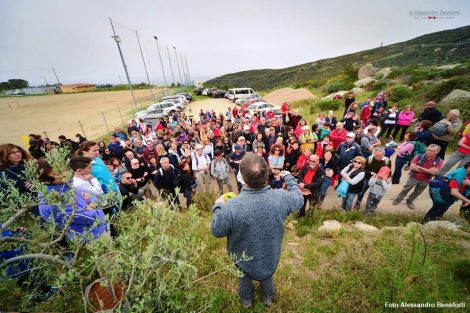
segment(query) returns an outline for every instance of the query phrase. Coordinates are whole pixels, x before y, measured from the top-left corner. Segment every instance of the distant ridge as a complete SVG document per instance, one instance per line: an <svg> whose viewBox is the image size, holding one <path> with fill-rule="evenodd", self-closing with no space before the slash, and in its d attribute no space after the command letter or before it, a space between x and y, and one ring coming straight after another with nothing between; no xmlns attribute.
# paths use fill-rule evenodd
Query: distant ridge
<svg viewBox="0 0 470 313"><path fill-rule="evenodd" d="M350 74L366 63L371 63L377 67L395 67L440 65L455 63L461 63L470 59L470 26L465 26L456 29L441 31L424 35L407 41L336 57L325 59L281 69L265 69L245 71L227 74L207 81L203 84L208 87L215 86L225 88L241 86L249 86L256 89L263 90L288 86L295 86L322 85L330 78L346 72Z"/></svg>

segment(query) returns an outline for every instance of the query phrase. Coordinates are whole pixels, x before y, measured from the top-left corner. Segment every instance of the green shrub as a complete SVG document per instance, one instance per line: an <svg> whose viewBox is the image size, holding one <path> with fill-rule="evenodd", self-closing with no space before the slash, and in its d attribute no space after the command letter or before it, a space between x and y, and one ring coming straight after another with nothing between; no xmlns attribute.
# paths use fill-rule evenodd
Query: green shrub
<svg viewBox="0 0 470 313"><path fill-rule="evenodd" d="M206 191L204 192L197 192L192 199L194 203L194 204L200 211L207 212L211 212L211 210L213 206L215 201L218 197L219 196L218 192L212 191Z"/></svg>
<svg viewBox="0 0 470 313"><path fill-rule="evenodd" d="M341 104L340 100L323 100L317 104L318 108L322 111L332 110L335 111L339 109Z"/></svg>
<svg viewBox="0 0 470 313"><path fill-rule="evenodd" d="M413 93L407 86L401 85L400 85L393 87L391 90L391 95L390 100L393 102L398 102L402 100L403 99L411 97L413 94Z"/></svg>
<svg viewBox="0 0 470 313"><path fill-rule="evenodd" d="M470 91L470 75L455 78L432 85L429 89L424 95L426 102L431 100L437 102L441 101L442 99L455 89L460 89Z"/></svg>

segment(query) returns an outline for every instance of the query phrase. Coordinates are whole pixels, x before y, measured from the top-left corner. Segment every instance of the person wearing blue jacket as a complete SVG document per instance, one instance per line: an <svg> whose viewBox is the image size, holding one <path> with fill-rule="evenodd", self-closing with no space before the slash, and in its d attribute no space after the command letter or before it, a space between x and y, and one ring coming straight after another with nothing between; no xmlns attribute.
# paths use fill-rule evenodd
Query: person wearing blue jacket
<svg viewBox="0 0 470 313"><path fill-rule="evenodd" d="M252 153L247 153L241 161L240 166L240 172L243 179L246 183L237 197L225 201L224 195L218 198L212 210L213 214L211 224L212 234L218 238L227 237L227 249L230 255L234 257L235 265L243 272L243 276L239 278L239 295L243 306L247 308L252 306L254 294L253 280L259 281L263 303L267 306L271 306L275 292L274 288L273 275L280 259L282 242L284 231L284 221L291 213L299 210L303 204L303 195L294 177L288 172L281 172L287 186L287 190L280 189L272 190L268 184L269 167L264 159Z"/></svg>
<svg viewBox="0 0 470 313"><path fill-rule="evenodd" d="M40 173L39 180L47 185L47 194L56 193L59 199L61 205L49 203L46 194L38 193L39 207L39 213L45 222L54 222L59 229L64 229L67 225L70 216L74 213L73 217L67 232L67 237L70 239L78 238L85 241L96 239L107 232L108 226L103 210L97 206L98 200L95 195L87 193L80 189L76 189L72 199L75 203L70 203L70 187L68 183L62 181L62 177L54 173L52 168L46 160L38 160L38 166ZM77 207L73 213L73 205Z"/></svg>

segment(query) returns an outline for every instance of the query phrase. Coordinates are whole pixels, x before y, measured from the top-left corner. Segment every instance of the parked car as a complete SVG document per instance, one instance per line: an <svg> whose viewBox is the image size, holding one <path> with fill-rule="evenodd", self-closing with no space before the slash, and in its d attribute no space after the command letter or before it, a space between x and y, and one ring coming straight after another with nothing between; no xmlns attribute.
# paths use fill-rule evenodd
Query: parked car
<svg viewBox="0 0 470 313"><path fill-rule="evenodd" d="M212 92L212 97L215 98L220 98L224 97L227 92L227 90L217 89L213 91Z"/></svg>
<svg viewBox="0 0 470 313"><path fill-rule="evenodd" d="M209 95L208 94L209 89L208 88L204 88L202 92L201 91L201 95L205 96Z"/></svg>
<svg viewBox="0 0 470 313"><path fill-rule="evenodd" d="M257 96L250 96L245 98L237 99L235 102L235 104L240 106L243 108L245 108L250 105L257 102L261 102L263 101L260 97L256 95Z"/></svg>
<svg viewBox="0 0 470 313"><path fill-rule="evenodd" d="M265 102L257 102L252 104L248 107L248 112L251 116L255 113L263 112L268 111L272 111L276 109L280 109L281 108L273 104Z"/></svg>
<svg viewBox="0 0 470 313"><path fill-rule="evenodd" d="M164 97L161 98L162 101L170 101L176 99L178 99L184 102L185 104L189 103L189 102L184 95L177 94L177 95L168 96Z"/></svg>
<svg viewBox="0 0 470 313"><path fill-rule="evenodd" d="M153 110L148 112L144 115L141 117L147 125L149 125L153 128L157 123L160 119L160 118L164 117L168 115L163 109L155 109Z"/></svg>
<svg viewBox="0 0 470 313"><path fill-rule="evenodd" d="M180 110L175 104L176 103L168 102L163 102L155 105L151 106L145 110L136 113L135 117L138 118L142 118L151 112L162 110L165 115L169 115Z"/></svg>
<svg viewBox="0 0 470 313"><path fill-rule="evenodd" d="M191 102L193 98L191 94L192 93L179 93L176 95L183 95L186 99L187 101Z"/></svg>
<svg viewBox="0 0 470 313"><path fill-rule="evenodd" d="M197 95L202 95L202 93L205 88L201 87L197 88L196 87L193 91L194 94Z"/></svg>
<svg viewBox="0 0 470 313"><path fill-rule="evenodd" d="M180 98L177 98L173 99L168 99L164 101L171 103L172 103L180 110L184 109L186 106L187 101Z"/></svg>
<svg viewBox="0 0 470 313"><path fill-rule="evenodd" d="M244 98L254 95L257 95L255 91L251 88L234 88L228 90L228 99L233 101L234 103L237 99Z"/></svg>

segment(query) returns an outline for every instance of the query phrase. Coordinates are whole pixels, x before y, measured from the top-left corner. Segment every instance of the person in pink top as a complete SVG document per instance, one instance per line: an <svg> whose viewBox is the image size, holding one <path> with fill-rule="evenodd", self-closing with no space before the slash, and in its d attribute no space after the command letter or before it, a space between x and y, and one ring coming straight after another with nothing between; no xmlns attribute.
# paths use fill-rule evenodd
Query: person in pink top
<svg viewBox="0 0 470 313"><path fill-rule="evenodd" d="M406 132L408 128L411 124L414 118L414 113L411 106L409 105L408 105L405 110L401 111L398 116L398 120L393 133L392 135L395 139L399 132L401 132L400 135L399 141L403 141Z"/></svg>
<svg viewBox="0 0 470 313"><path fill-rule="evenodd" d="M330 139L333 144L334 151L339 145L339 144L345 141L346 141L346 137L348 133L349 132L345 129L344 128L342 123L341 122L337 122L336 125L336 129L331 132L330 135Z"/></svg>
<svg viewBox="0 0 470 313"><path fill-rule="evenodd" d="M392 184L399 184L402 173L402 169L408 162L415 148L415 141L417 134L413 132L407 132L404 137L405 141L398 146L397 151L397 156L395 160L395 167L394 165L395 170L392 177Z"/></svg>

